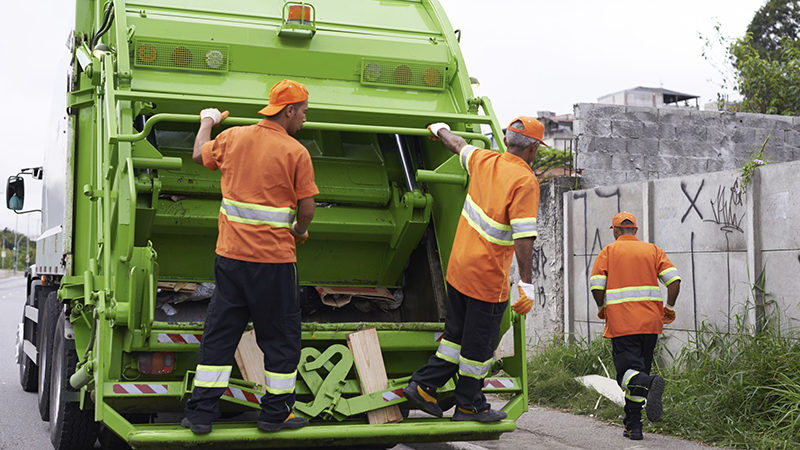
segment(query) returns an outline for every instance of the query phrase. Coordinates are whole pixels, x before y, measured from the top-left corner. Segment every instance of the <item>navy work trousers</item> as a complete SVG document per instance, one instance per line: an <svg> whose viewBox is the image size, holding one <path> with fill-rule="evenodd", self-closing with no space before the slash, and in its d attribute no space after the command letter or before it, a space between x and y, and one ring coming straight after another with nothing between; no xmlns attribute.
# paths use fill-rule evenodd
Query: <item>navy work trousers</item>
<svg viewBox="0 0 800 450"><path fill-rule="evenodd" d="M657 334L637 334L612 338L612 355L617 374L617 381L626 393L625 404L625 415L624 424L629 429L641 424L641 410L644 403L641 398L646 396L653 378L650 374L654 351L658 336ZM625 374L630 370L639 372L625 383Z"/></svg>
<svg viewBox="0 0 800 450"><path fill-rule="evenodd" d="M500 325L507 306L507 302L491 303L472 298L461 293L448 283L447 285L448 301L443 339L461 346L460 357L475 361L486 361L493 357L499 338ZM440 358L435 355L430 357L428 363L413 374L411 380L417 383L430 394L443 385L459 371L459 365ZM469 411L476 412L485 410L490 407L482 391L484 380L461 375L456 382L455 398L457 406Z"/></svg>
<svg viewBox="0 0 800 450"><path fill-rule="evenodd" d="M298 283L295 263L260 263L241 261L217 256L214 267L216 286L209 305L197 364L217 366L235 365L234 354L248 321L252 320L258 345L264 354L265 370L278 373L291 373L295 371L299 362L301 342L301 315L298 298ZM185 416L194 424L207 424L219 417L218 401L226 388L195 387L185 409ZM278 423L283 421L292 410L295 400L295 392L275 395L268 392L262 398L259 420Z"/></svg>

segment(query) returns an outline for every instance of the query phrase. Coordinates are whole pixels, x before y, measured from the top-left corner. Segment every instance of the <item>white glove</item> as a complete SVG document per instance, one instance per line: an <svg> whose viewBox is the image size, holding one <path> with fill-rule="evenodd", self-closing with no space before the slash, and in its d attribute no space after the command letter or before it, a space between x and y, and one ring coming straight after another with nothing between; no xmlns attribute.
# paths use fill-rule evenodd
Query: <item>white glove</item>
<svg viewBox="0 0 800 450"><path fill-rule="evenodd" d="M213 121L213 125L217 125L223 120L222 113L218 109L214 108L203 109L200 113L201 122L206 118L211 118Z"/></svg>
<svg viewBox="0 0 800 450"><path fill-rule="evenodd" d="M527 298L532 299L534 299L536 295L535 285L531 283L527 283L520 281L518 283L519 288L523 291Z"/></svg>
<svg viewBox="0 0 800 450"><path fill-rule="evenodd" d="M428 129L431 131L434 136L438 138L438 134L440 130L445 129L450 132L450 128L448 124L441 122L438 123L435 123L428 125Z"/></svg>

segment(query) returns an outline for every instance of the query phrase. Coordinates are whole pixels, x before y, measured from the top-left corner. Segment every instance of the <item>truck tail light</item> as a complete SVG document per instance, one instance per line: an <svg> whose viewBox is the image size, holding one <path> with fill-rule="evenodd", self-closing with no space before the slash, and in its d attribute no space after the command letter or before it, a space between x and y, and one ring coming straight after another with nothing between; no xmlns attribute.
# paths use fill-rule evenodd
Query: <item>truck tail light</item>
<svg viewBox="0 0 800 450"><path fill-rule="evenodd" d="M140 62L147 64L153 63L156 59L158 54L157 50L154 46L150 45L141 45L137 50L137 56Z"/></svg>
<svg viewBox="0 0 800 450"><path fill-rule="evenodd" d="M147 352L145 353L139 353L138 358L139 371L144 374L161 375L172 373L174 369L174 362L175 360L173 352Z"/></svg>

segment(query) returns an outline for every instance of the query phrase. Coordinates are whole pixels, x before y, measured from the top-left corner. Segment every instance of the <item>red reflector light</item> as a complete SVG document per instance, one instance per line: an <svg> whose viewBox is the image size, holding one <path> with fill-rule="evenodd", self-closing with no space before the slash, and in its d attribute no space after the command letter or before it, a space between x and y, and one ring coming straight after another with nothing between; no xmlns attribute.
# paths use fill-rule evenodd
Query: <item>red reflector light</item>
<svg viewBox="0 0 800 450"><path fill-rule="evenodd" d="M305 24L310 23L311 17L311 6L295 5L291 5L288 10L287 23L303 23Z"/></svg>
<svg viewBox="0 0 800 450"><path fill-rule="evenodd" d="M174 369L174 353L170 352L153 352L149 353L140 353L138 357L139 372L146 374L162 375L171 373Z"/></svg>
<svg viewBox="0 0 800 450"><path fill-rule="evenodd" d="M181 46L175 48L172 54L172 58L175 65L179 66L184 67L188 66L191 61L191 52L188 48Z"/></svg>
<svg viewBox="0 0 800 450"><path fill-rule="evenodd" d="M404 85L410 83L412 75L412 72L409 66L404 64L401 64L395 68L394 73L394 77L395 83Z"/></svg>

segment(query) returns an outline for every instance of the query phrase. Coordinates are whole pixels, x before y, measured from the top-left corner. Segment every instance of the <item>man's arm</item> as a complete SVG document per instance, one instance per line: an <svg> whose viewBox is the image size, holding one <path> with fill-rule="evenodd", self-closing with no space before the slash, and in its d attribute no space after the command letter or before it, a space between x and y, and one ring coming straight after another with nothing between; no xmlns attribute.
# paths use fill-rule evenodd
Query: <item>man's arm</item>
<svg viewBox="0 0 800 450"><path fill-rule="evenodd" d="M525 283L532 283L532 257L534 241L537 237L527 237L523 238L519 238L514 240L515 255L517 260L520 278L521 281Z"/></svg>
<svg viewBox="0 0 800 450"><path fill-rule="evenodd" d="M301 236L306 233L314 215L315 207L315 202L313 197L310 197L298 200L297 207L296 226L295 224L294 231Z"/></svg>
<svg viewBox="0 0 800 450"><path fill-rule="evenodd" d="M602 307L604 305L605 297L605 290L597 289L595 289L591 291L591 292L594 299L598 308Z"/></svg>
<svg viewBox="0 0 800 450"><path fill-rule="evenodd" d="M201 124L196 137L194 144L192 158L193 161L198 164L203 164L202 159L202 148L204 144L210 140L211 130L214 125L214 118L206 117L201 120Z"/></svg>
<svg viewBox="0 0 800 450"><path fill-rule="evenodd" d="M461 150L467 145L467 142L461 137L454 134L448 129L440 129L437 135L442 141L448 150L449 150L459 156Z"/></svg>
<svg viewBox="0 0 800 450"><path fill-rule="evenodd" d="M676 301L679 294L680 288L680 280L676 280L671 283L667 286L667 306L674 307Z"/></svg>

